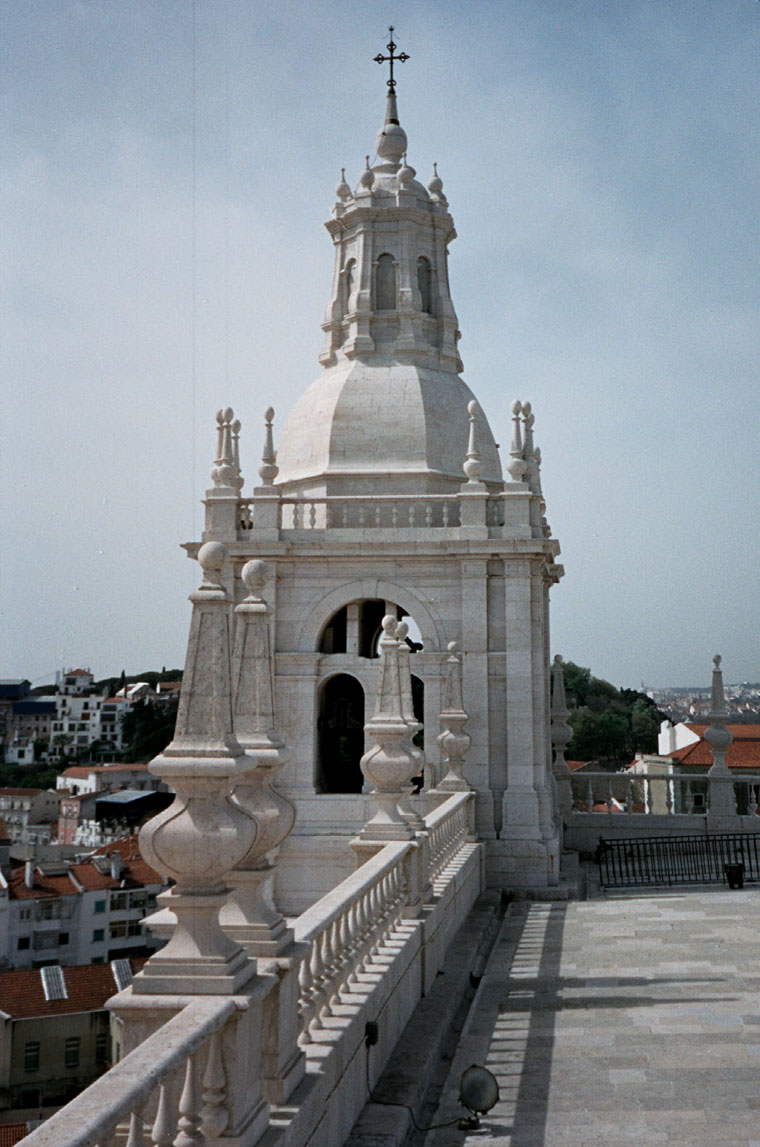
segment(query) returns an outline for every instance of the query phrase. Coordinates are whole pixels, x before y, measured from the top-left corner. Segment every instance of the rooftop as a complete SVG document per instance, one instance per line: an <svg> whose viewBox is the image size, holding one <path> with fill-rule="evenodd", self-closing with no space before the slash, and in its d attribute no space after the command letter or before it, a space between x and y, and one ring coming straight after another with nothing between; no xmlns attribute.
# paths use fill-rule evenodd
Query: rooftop
<svg viewBox="0 0 760 1147"><path fill-rule="evenodd" d="M43 973L49 973L50 969L19 970L0 973L0 1011L16 1019L75 1013L103 1009L107 1000L124 986L124 961L115 961L100 965L77 965L55 968L56 975L64 990L56 994L59 998L48 998L51 993ZM129 964L132 975L140 970L145 961L141 959L131 959Z"/></svg>
<svg viewBox="0 0 760 1147"><path fill-rule="evenodd" d="M426 1122L439 1123L462 1115L457 1096L460 1074L475 1061L496 1075L501 1095L495 1107L481 1118L482 1130L466 1136L453 1127L438 1129L425 1138L426 1147L474 1147L483 1141L523 1147L584 1147L609 1144L754 1147L760 1140L757 1115L758 1041L757 982L757 938L760 927L760 890L703 889L608 895L584 902L512 904L493 949L437 1113Z"/></svg>

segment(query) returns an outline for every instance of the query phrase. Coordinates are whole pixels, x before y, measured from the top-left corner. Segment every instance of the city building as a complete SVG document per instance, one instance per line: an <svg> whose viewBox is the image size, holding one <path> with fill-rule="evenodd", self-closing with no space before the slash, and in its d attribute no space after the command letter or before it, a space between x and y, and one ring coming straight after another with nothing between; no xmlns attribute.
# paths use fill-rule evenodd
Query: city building
<svg viewBox="0 0 760 1147"><path fill-rule="evenodd" d="M84 860L14 864L8 858L0 873L0 966L15 968L33 968L53 964L66 965L100 963L125 957L148 955L160 942L142 929L142 920L155 908L156 896L168 883L147 864L141 855L136 837L132 836L102 846Z"/></svg>
<svg viewBox="0 0 760 1147"><path fill-rule="evenodd" d="M16 1122L40 1119L71 1098L108 1069L113 1059L107 999L127 986L143 961L117 958L101 967L49 965L38 970L0 971L0 1120Z"/></svg>

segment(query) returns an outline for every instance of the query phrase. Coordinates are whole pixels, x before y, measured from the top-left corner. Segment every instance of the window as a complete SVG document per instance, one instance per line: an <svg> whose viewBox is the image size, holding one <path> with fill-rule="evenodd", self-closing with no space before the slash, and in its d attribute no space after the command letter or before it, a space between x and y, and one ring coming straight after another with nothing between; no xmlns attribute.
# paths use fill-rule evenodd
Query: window
<svg viewBox="0 0 760 1147"><path fill-rule="evenodd" d="M31 908L28 906L20 908L19 917L20 920L27 920L31 919Z"/></svg>
<svg viewBox="0 0 760 1147"><path fill-rule="evenodd" d="M61 904L60 900L49 900L36 903L36 919L41 920L49 920L60 919L61 913Z"/></svg>
<svg viewBox="0 0 760 1147"><path fill-rule="evenodd" d="M393 258L390 254L383 254L378 258L376 277L376 310L396 310L396 270Z"/></svg>
<svg viewBox="0 0 760 1147"><path fill-rule="evenodd" d="M110 939L123 937L127 935L127 921L119 921L111 924L109 930Z"/></svg>
<svg viewBox="0 0 760 1147"><path fill-rule="evenodd" d="M108 1033L100 1033L96 1036L95 1049L95 1057L96 1065L101 1066L105 1066L108 1061L108 1050L109 1038Z"/></svg>
<svg viewBox="0 0 760 1147"><path fill-rule="evenodd" d="M421 310L425 313L432 313L431 278L431 267L429 262L424 256L417 259L417 282L421 297Z"/></svg>
<svg viewBox="0 0 760 1147"><path fill-rule="evenodd" d="M26 936L27 937L20 937L17 944L18 950L28 950L30 947L30 937Z"/></svg>
<svg viewBox="0 0 760 1147"><path fill-rule="evenodd" d="M117 892L110 895L110 905L111 911L122 911L127 909L129 905L129 900L128 893L124 892Z"/></svg>
<svg viewBox="0 0 760 1147"><path fill-rule="evenodd" d="M94 912L97 914L104 913L106 909L106 905L105 900L97 900L94 905Z"/></svg>
<svg viewBox="0 0 760 1147"><path fill-rule="evenodd" d="M54 949L58 947L58 933L52 932L35 932L33 938L33 947L35 951Z"/></svg>
<svg viewBox="0 0 760 1147"><path fill-rule="evenodd" d="M37 1040L25 1043L24 1060L24 1072L36 1072L39 1070L40 1050L40 1044Z"/></svg>
<svg viewBox="0 0 760 1147"><path fill-rule="evenodd" d="M106 961L104 956L96 956L90 961L94 964L102 964Z"/></svg>
<svg viewBox="0 0 760 1147"><path fill-rule="evenodd" d="M100 928L100 929L93 929L92 942L100 942L104 941L104 929Z"/></svg>
<svg viewBox="0 0 760 1147"><path fill-rule="evenodd" d="M64 1062L67 1069L78 1068L80 1060L80 1037L68 1037L65 1042Z"/></svg>
<svg viewBox="0 0 760 1147"><path fill-rule="evenodd" d="M68 945L69 943L69 932L60 932L58 936L58 942L59 946Z"/></svg>

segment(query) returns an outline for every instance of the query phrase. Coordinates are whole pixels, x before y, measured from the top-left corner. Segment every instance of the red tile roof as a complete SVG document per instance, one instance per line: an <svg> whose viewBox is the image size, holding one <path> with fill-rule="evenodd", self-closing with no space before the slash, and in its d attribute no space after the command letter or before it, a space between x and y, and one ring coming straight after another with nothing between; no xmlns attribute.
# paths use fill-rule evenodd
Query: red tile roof
<svg viewBox="0 0 760 1147"><path fill-rule="evenodd" d="M44 789L37 788L2 787L0 790L0 796L35 796L45 791Z"/></svg>
<svg viewBox="0 0 760 1147"><path fill-rule="evenodd" d="M28 1133L28 1127L26 1123L0 1124L0 1147L15 1147Z"/></svg>
<svg viewBox="0 0 760 1147"><path fill-rule="evenodd" d="M574 772L581 768L590 762L585 761L581 761L573 760L566 762L570 770Z"/></svg>
<svg viewBox="0 0 760 1147"><path fill-rule="evenodd" d="M80 676L93 676L91 672L81 669L73 669L75 670L66 671L64 674L65 677Z"/></svg>
<svg viewBox="0 0 760 1147"><path fill-rule="evenodd" d="M726 765L732 769L745 769L760 774L760 724L728 724L727 727L735 739L728 748L726 756ZM699 740L665 755L684 765L710 767L713 763L713 754L708 742L704 740L704 733L709 728L708 724L688 723L687 727L701 738Z"/></svg>
<svg viewBox="0 0 760 1147"><path fill-rule="evenodd" d="M110 843L96 850L92 856L110 856L117 852L122 858L121 875L117 878L111 877L110 872L101 873L90 858L78 864L69 865L66 873L56 875L46 874L35 867L33 888L28 888L25 881L25 864L13 868L8 882L10 899L42 899L80 894L80 886L85 892L104 890L134 889L149 885L162 885L162 877L141 857L137 837L133 835Z"/></svg>
<svg viewBox="0 0 760 1147"><path fill-rule="evenodd" d="M39 1017L102 1010L107 1000L119 990L111 965L107 963L100 965L74 965L61 968L67 992L67 998L46 1000L40 969L11 971L0 973L0 1010L15 1019ZM129 959L133 975L144 965L145 959Z"/></svg>

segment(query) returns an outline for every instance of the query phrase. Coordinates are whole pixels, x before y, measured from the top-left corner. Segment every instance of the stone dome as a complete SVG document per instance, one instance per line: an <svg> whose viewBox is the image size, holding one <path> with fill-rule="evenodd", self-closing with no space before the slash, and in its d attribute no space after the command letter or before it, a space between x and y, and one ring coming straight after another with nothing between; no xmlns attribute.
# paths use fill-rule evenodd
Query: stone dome
<svg viewBox="0 0 760 1147"><path fill-rule="evenodd" d="M327 493L448 492L466 480L463 465L467 450L469 424L467 407L474 395L457 373L429 366L391 362L384 366L347 360L320 376L297 402L284 427L278 447L279 485L324 486ZM479 445L483 463L482 480L489 484L502 482L501 466L493 437L484 415L480 418Z"/></svg>

